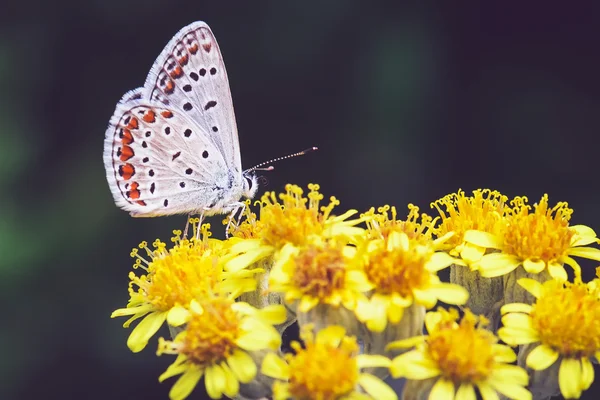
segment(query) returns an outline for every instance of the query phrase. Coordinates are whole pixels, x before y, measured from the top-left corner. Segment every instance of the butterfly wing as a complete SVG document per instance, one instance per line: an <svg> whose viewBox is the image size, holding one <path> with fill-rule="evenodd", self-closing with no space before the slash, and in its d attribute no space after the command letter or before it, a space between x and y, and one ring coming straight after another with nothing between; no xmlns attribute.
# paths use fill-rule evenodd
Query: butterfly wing
<svg viewBox="0 0 600 400"><path fill-rule="evenodd" d="M209 139L208 135L182 112L139 98L139 91L135 90L127 93L118 104L106 132L104 151L104 163L110 188L117 205L128 211L134 216L154 216L181 213L201 212L216 202L223 188L228 185L230 179L226 163L221 153Z"/></svg>
<svg viewBox="0 0 600 400"><path fill-rule="evenodd" d="M195 22L180 30L167 45L155 62L146 80L144 87L144 97L154 102L159 102L186 115L198 125L207 134L207 138L220 151L227 166L239 183L242 179L241 160L237 128L227 74L220 50L212 32L205 22Z"/></svg>

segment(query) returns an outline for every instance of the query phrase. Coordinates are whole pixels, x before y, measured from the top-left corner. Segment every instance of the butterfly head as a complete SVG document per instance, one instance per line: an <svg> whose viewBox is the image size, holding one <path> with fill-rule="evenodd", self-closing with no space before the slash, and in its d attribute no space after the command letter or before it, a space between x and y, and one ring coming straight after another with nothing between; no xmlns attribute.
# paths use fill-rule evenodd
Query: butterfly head
<svg viewBox="0 0 600 400"><path fill-rule="evenodd" d="M243 177L243 193L244 197L251 199L254 197L258 189L258 183L257 176L251 171L245 171Z"/></svg>

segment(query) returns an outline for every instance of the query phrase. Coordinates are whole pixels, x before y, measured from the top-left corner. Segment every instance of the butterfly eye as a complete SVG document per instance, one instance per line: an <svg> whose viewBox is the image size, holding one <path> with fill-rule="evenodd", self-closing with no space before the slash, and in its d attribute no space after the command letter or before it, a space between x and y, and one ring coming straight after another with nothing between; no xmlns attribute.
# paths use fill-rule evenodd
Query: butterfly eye
<svg viewBox="0 0 600 400"><path fill-rule="evenodd" d="M253 182L251 178L247 176L244 177L245 181L244 190L245 191L247 192L252 190L252 188Z"/></svg>

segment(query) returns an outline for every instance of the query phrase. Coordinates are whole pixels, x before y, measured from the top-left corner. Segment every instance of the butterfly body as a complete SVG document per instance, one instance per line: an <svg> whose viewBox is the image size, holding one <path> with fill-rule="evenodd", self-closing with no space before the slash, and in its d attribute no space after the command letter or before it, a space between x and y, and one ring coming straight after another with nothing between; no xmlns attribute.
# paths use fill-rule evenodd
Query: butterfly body
<svg viewBox="0 0 600 400"><path fill-rule="evenodd" d="M257 188L255 175L242 171L238 134L228 80L221 53L210 28L204 22L195 22L180 30L167 45L154 63L143 87L127 92L118 103L105 135L104 158L107 179L116 204L136 217L149 217L184 213L209 215L232 212L241 206L240 199L245 196L252 199Z"/></svg>

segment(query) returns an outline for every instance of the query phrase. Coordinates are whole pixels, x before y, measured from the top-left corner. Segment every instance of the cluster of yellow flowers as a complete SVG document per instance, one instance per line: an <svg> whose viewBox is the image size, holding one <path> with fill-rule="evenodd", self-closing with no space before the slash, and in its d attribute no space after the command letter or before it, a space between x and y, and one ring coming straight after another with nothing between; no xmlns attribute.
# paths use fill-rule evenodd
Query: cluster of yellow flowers
<svg viewBox="0 0 600 400"><path fill-rule="evenodd" d="M299 186L287 185L284 194L266 193L255 205L255 214L249 201L238 224L232 224L227 240L211 239L210 226L192 218L192 238L186 238L177 230L171 247L158 240L150 246L144 242L131 254L141 275L130 272L128 307L114 311L113 316L132 316L123 326L141 318L126 343L134 353L143 350L165 321L172 339L158 339L158 354L176 354L176 359L158 379L162 380L179 375L170 392L171 399L186 399L202 379L210 398L327 400L344 399L398 399L398 394L383 381L389 377L406 379L402 399L475 399L478 393L485 400L543 398L560 392L566 398L578 398L594 381L593 363L600 359L600 267L596 279L584 284L575 256L600 261L600 250L587 245L599 243L595 232L585 225L569 225L572 211L565 202L550 208L547 195L531 207L525 197L510 199L493 190L476 190L470 197L460 190L431 204L437 216L422 214L411 204L406 219L398 219L396 207L385 206L360 214L354 209L338 215L333 212L339 201L333 197L325 206L318 185L312 184L306 194ZM281 333L295 321L300 325L302 343L292 342L293 353L281 354ZM450 283L440 281L437 272L450 268ZM450 306L432 311L440 301ZM571 282L565 264L573 270Z"/></svg>

